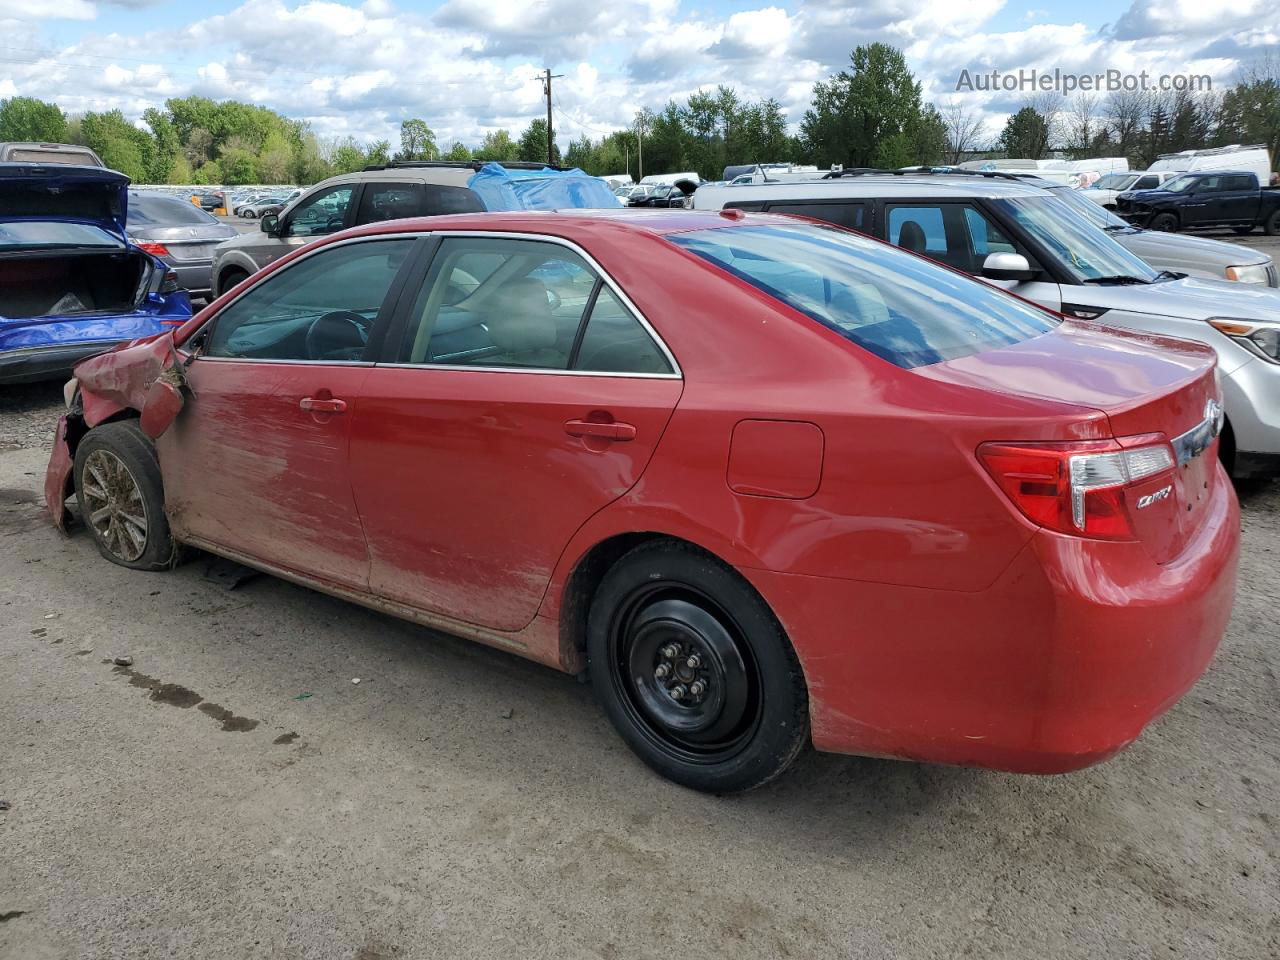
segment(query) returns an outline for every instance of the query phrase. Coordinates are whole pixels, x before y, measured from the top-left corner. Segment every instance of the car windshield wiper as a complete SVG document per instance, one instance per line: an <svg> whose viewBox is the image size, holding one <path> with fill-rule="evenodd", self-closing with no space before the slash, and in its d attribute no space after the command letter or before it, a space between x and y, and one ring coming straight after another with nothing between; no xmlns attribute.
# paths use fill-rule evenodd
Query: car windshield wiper
<svg viewBox="0 0 1280 960"><path fill-rule="evenodd" d="M1179 273L1167 270L1163 270L1159 272L1155 278L1156 281L1165 280L1177 280L1185 278L1188 275L1184 273Z"/></svg>
<svg viewBox="0 0 1280 960"><path fill-rule="evenodd" d="M1142 278L1128 275L1115 275L1111 276L1106 276L1087 278L1083 282L1087 284L1136 284L1145 285L1151 282Z"/></svg>

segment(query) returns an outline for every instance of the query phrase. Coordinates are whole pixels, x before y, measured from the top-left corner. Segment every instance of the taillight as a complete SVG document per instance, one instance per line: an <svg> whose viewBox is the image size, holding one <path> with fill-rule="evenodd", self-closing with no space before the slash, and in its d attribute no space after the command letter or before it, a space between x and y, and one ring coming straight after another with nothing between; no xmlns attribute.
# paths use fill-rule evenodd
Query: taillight
<svg viewBox="0 0 1280 960"><path fill-rule="evenodd" d="M172 270L168 270L163 276L158 292L162 294L166 294L175 293L182 289L178 274Z"/></svg>
<svg viewBox="0 0 1280 960"><path fill-rule="evenodd" d="M1060 533L1104 539L1135 539L1126 504L1125 488L1175 467L1169 444L1157 443L1127 447L1116 441L1087 441L1066 443L987 443L978 448L978 455L999 486L1023 514L1034 523Z"/></svg>
<svg viewBox="0 0 1280 960"><path fill-rule="evenodd" d="M170 252L166 246L162 243L144 242L136 242L138 248L147 253L162 258L170 256Z"/></svg>

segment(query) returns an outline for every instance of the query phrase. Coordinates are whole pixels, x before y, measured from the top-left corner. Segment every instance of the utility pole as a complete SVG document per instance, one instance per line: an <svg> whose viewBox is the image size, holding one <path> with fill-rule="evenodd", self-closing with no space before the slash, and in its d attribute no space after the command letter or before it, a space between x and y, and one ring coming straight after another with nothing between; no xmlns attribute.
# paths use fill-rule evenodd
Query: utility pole
<svg viewBox="0 0 1280 960"><path fill-rule="evenodd" d="M552 121L552 80L563 77L565 75L552 75L550 68L545 68L543 74L535 78L543 82L547 114L546 118L547 132L547 166L554 166L554 135Z"/></svg>
<svg viewBox="0 0 1280 960"><path fill-rule="evenodd" d="M645 113L642 111L636 115L635 125L638 141L638 174L637 181L643 180L643 140L645 121Z"/></svg>

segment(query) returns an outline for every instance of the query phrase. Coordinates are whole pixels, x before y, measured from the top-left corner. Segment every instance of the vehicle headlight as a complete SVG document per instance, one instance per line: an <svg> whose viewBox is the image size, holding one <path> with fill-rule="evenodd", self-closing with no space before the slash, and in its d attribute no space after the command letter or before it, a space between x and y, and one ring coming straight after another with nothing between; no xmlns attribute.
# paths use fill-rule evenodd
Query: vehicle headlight
<svg viewBox="0 0 1280 960"><path fill-rule="evenodd" d="M1218 330L1271 362L1280 363L1280 323L1228 317L1212 317L1207 321Z"/></svg>
<svg viewBox="0 0 1280 960"><path fill-rule="evenodd" d="M1267 263L1238 266L1227 266L1225 273L1227 280L1251 284L1268 284Z"/></svg>

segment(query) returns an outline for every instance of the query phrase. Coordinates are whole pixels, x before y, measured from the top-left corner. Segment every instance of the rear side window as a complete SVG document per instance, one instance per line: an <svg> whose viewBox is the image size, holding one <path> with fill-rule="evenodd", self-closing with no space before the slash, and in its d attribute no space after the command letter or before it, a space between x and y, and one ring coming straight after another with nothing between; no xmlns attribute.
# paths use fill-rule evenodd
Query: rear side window
<svg viewBox="0 0 1280 960"><path fill-rule="evenodd" d="M167 197L146 197L132 194L129 198L127 220L128 226L157 225L205 225L219 222L216 218L188 201Z"/></svg>
<svg viewBox="0 0 1280 960"><path fill-rule="evenodd" d="M1236 175L1224 179L1224 189L1233 190L1251 190L1255 185L1254 178L1248 175Z"/></svg>
<svg viewBox="0 0 1280 960"><path fill-rule="evenodd" d="M365 184L356 221L360 224L412 217L477 212L483 212L485 208L475 193L466 187L447 186L431 184L372 181Z"/></svg>
<svg viewBox="0 0 1280 960"><path fill-rule="evenodd" d="M865 205L857 203L806 202L771 203L766 209L769 213L799 215L829 222L840 226L865 232Z"/></svg>
<svg viewBox="0 0 1280 960"><path fill-rule="evenodd" d="M748 283L886 361L905 369L950 360L1014 344L1053 330L1057 322L1053 316L989 286L855 234L807 224L791 226L757 226L727 227L671 235L668 240Z"/></svg>

